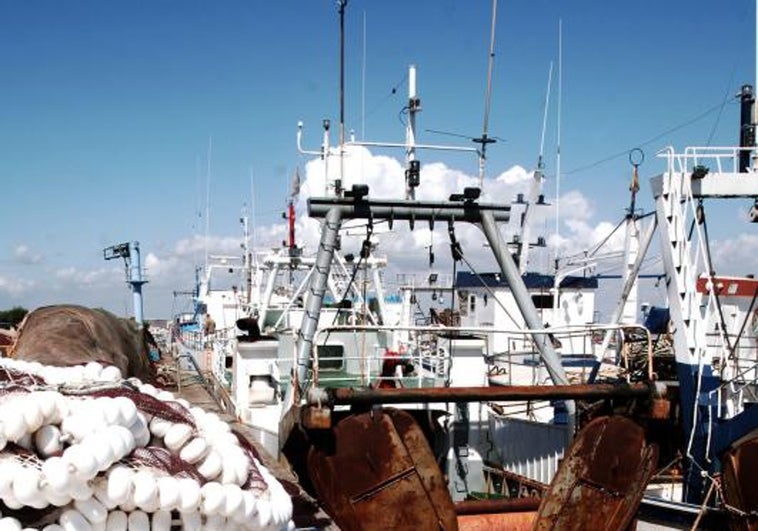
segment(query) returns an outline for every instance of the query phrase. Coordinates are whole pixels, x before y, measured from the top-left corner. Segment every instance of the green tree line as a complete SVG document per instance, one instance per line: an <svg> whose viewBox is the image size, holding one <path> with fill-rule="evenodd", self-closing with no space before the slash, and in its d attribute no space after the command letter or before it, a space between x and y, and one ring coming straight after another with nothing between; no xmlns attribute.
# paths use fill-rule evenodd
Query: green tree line
<svg viewBox="0 0 758 531"><path fill-rule="evenodd" d="M17 327L29 311L22 307L17 306L7 310L0 310L0 327L4 328Z"/></svg>

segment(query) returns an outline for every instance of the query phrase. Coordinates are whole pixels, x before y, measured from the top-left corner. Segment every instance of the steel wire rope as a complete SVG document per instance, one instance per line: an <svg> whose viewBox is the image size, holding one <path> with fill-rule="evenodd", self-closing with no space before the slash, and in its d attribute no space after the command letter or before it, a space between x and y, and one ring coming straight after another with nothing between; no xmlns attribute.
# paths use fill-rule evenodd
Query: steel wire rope
<svg viewBox="0 0 758 531"><path fill-rule="evenodd" d="M743 321L739 331L735 339L735 344L739 343L742 335L743 334L756 302L758 298L758 287L754 291L752 299L747 312L746 311L745 317Z"/></svg>
<svg viewBox="0 0 758 531"><path fill-rule="evenodd" d="M638 143L635 147L643 147L653 143L670 134L686 127L704 118L710 114L720 109L725 105L723 101L709 108L697 115L648 139L642 143ZM591 169L615 159L628 154L630 149L628 148L613 154L585 165L577 167L571 170L561 173L564 175L571 175L586 170Z"/></svg>
<svg viewBox="0 0 758 531"><path fill-rule="evenodd" d="M398 90L403 83L408 79L407 71L400 80L394 85L392 87L389 92L370 109L365 115L364 120L372 115L376 112L389 100L398 93Z"/></svg>
<svg viewBox="0 0 758 531"><path fill-rule="evenodd" d="M468 266L471 271L477 278L485 289L492 297L495 301L498 306L504 311L506 315L517 328L519 325L513 317L508 311L501 301L499 301L494 292L487 284L483 278L465 257L464 255L461 255L461 260Z"/></svg>
<svg viewBox="0 0 758 531"><path fill-rule="evenodd" d="M578 257L590 257L595 255L607 242L624 223L626 221L626 217L624 217L605 238L598 243L591 251L582 253L577 253L573 255L570 255L564 258L564 262L568 262L569 260L574 259Z"/></svg>
<svg viewBox="0 0 758 531"><path fill-rule="evenodd" d="M733 65L729 80L720 108L710 132L705 146L710 146L717 129L724 110L726 106L730 99L730 88L734 80L736 69L736 65Z"/></svg>
<svg viewBox="0 0 758 531"><path fill-rule="evenodd" d="M703 205L702 197L699 201L697 209L697 221L703 226L704 238L704 250L707 263L709 278L713 278L715 272L713 264L708 231L708 225L706 221L705 211ZM721 331L721 335L726 344L729 355L728 359L732 360L735 356L735 350L734 346L730 341L726 329L726 323L719 294L714 287L713 291L715 299L715 303L719 318L719 324Z"/></svg>
<svg viewBox="0 0 758 531"><path fill-rule="evenodd" d="M370 238L373 231L373 223L366 223L367 235L364 241L363 247L366 248L366 252L361 252L359 255L359 260L355 264L349 281L346 287L341 300L339 301L337 309L339 310L342 304L345 302L354 282L356 276L360 268L361 263L364 259L367 260L370 253ZM325 345L330 335L331 331L329 331L325 334L322 346ZM332 326L334 326L339 315L339 311L335 313L332 323ZM365 244L369 241L369 245Z"/></svg>

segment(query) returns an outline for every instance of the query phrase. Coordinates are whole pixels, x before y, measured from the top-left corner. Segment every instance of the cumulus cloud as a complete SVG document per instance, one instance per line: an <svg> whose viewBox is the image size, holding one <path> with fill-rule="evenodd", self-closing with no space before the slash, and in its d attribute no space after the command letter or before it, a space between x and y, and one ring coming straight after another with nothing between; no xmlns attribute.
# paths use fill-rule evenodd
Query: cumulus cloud
<svg viewBox="0 0 758 531"><path fill-rule="evenodd" d="M711 254L715 263L716 269L719 274L739 276L743 276L747 274L756 274L758 271L758 235L745 233L742 233L733 238L724 240L718 240L712 243Z"/></svg>
<svg viewBox="0 0 758 531"><path fill-rule="evenodd" d="M13 257L15 261L21 264L28 265L37 264L42 262L43 258L42 254L34 252L28 245L22 244L17 244L13 250Z"/></svg>
<svg viewBox="0 0 758 531"><path fill-rule="evenodd" d="M169 317L174 305L174 291L186 291L193 286L196 266L203 266L205 254L241 257L242 232L234 234L186 237L143 255L143 266L148 284L145 290L146 315L153 317ZM556 203L533 209L531 242L539 236L547 237L548 249L534 250L530 255L530 269L545 272L550 271L556 248L564 255L591 247L607 237L617 222L596 219L596 208L591 199L578 191L567 188L560 199L560 238L555 238ZM119 307L120 312L130 305L130 296L126 288L124 269L114 264L104 267L99 264L91 269L67 267L49 271L46 279L39 279L39 284L0 277L0 294L17 294L32 289L48 303L55 296L63 302L78 301L83 304ZM378 244L376 254L388 257L390 266L384 275L389 284L400 273L414 273L423 278L429 271L429 246L433 248L436 260L433 269L442 274L452 272L447 224L438 222L432 232L426 222L418 222L414 231L409 231L407 222L397 221L393 231L389 232L388 225L376 222L373 239ZM397 158L373 154L365 147L348 147L344 161L346 189L357 183L370 185L370 198L403 198L405 185L405 165ZM305 163L301 190L296 206L298 214L296 227L298 244L309 254L316 252L321 233L319 220L309 218L306 214L307 197L324 195L325 185L339 176L339 159L331 156L327 165L318 158ZM465 188L479 185L478 176L468 174L438 161L422 164L421 184L416 193L418 200L443 200ZM493 172L484 182L481 202L511 204L522 193L526 198L534 184L534 173L520 166L514 166L501 172ZM478 271L492 271L498 268L481 230L468 224L456 224L455 236L462 245L466 260ZM259 249L280 247L287 236L286 223L279 222L266 226L256 226L250 241ZM366 232L366 222L358 220L344 223L352 228L342 235L342 253L358 253ZM724 252L739 252L752 259L758 246L754 238L722 242ZM511 211L511 222L501 227L504 240L509 241L518 233L523 206L513 203ZM43 258L26 246L18 245L14 253L15 259L32 261ZM620 231L609 240L612 248L619 249L623 246L623 235Z"/></svg>
<svg viewBox="0 0 758 531"><path fill-rule="evenodd" d="M594 220L595 206L589 198L575 190L569 190L560 198L561 236L557 239L554 234L556 211L555 204L534 208L531 213L531 242L541 235L547 238L550 250L531 253L535 265L548 263L542 256L547 252L554 255L556 246L561 254L571 254L590 247L605 239L613 230L615 223ZM407 231L408 222L398 222L391 236L383 235L387 227L375 226L375 239L379 242L378 253L388 255L395 269L428 267L428 246L434 247L437 268L450 267L447 224L436 224L433 234L426 223L417 223L414 231ZM374 155L364 147L349 146L344 160L346 189L355 183L369 184L371 198L403 198L405 185L404 168L399 160L382 155ZM314 220L302 218L307 198L311 196L323 196L325 192L326 172L331 183L339 177L339 163L337 157L331 157L326 165L323 160L313 159L306 164L298 207L301 214L298 229L299 240L307 249L315 250L320 234L320 224ZM421 184L415 193L418 200L446 200L451 194L462 192L464 188L479 186L479 176L469 175L438 161L422 165ZM481 202L512 203L520 193L527 199L534 184L534 173L517 165L484 180ZM458 224L455 229L457 239L462 243L467 260L483 269L491 270L497 267L483 235L479 229L470 225ZM501 227L505 241L509 241L520 232L520 222L523 206L512 204L511 222ZM343 248L352 245L357 248L365 235L365 222L352 222L351 236L343 237ZM615 235L609 242L616 250L623 245L623 235Z"/></svg>
<svg viewBox="0 0 758 531"><path fill-rule="evenodd" d="M34 287L35 283L29 280L18 278L11 278L0 275L0 292L8 296L16 297L26 293Z"/></svg>
<svg viewBox="0 0 758 531"><path fill-rule="evenodd" d="M108 267L100 267L92 269L84 269L73 267L66 267L55 270L53 274L55 278L60 284L65 284L68 288L87 287L109 284L119 278L125 280L123 269Z"/></svg>

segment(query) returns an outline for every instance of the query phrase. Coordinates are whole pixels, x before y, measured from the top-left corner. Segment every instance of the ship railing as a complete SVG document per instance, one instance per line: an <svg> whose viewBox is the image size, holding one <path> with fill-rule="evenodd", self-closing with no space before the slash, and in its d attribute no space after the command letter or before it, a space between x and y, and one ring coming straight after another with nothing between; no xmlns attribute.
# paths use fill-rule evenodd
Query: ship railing
<svg viewBox="0 0 758 531"><path fill-rule="evenodd" d="M314 351L312 365L314 385L327 385L332 387L355 386L382 386L419 387L434 386L441 383L449 375L450 359L448 350L436 340L438 334L452 329L439 326L412 326L406 327L352 324L342 324L319 328L314 338ZM342 350L339 355L330 355L329 351L334 345L324 340L335 332L350 332L358 335L371 332L385 333L389 336L394 332L409 332L407 338L398 342L394 347L379 345L366 345L356 354L347 354ZM353 370L345 369L352 366ZM486 342L482 337L482 344Z"/></svg>
<svg viewBox="0 0 758 531"><path fill-rule="evenodd" d="M648 330L641 325L591 325L543 329L506 329L470 326L390 326L336 325L319 329L314 339L313 372L313 385L358 382L358 385L378 385L384 381L403 386L419 387L449 383L452 350L448 342L450 338L479 339L482 343L482 355L486 363L487 376L491 376L499 361L511 364L508 373L513 374L516 354L527 357L525 365L537 369L542 365L532 335L549 335L562 358L569 367L570 382L586 382L600 362L601 376L631 380L635 367L641 365L641 379L654 380L652 360L652 339ZM403 334L409 340L399 344L396 350L380 347L367 349L365 355L341 356L337 357L325 355L319 351L319 338L336 331L360 333L371 331ZM505 353L490 354L493 334L503 334L524 339L513 344L524 346ZM617 355L611 359L599 359L601 338L609 330L618 332ZM361 368L360 373L346 374L332 370L336 364L358 361ZM405 360L413 367L412 371L387 374L387 368L399 365ZM563 350L562 344L575 346L578 342L586 346L584 350Z"/></svg>
<svg viewBox="0 0 758 531"><path fill-rule="evenodd" d="M227 356L231 354L231 341L236 338L236 329L232 327L218 329L212 334L206 334L200 330L185 330L177 331L174 335L174 339L180 346L180 351L192 356L194 362L199 366L202 371L210 372L222 382L225 378L225 361Z"/></svg>
<svg viewBox="0 0 758 531"><path fill-rule="evenodd" d="M658 157L666 158L668 171L672 173L690 173L697 167L702 166L715 173L738 173L740 154L744 152L752 152L754 148L733 146L721 147L687 147L683 153L675 153L673 147L670 146L656 153Z"/></svg>
<svg viewBox="0 0 758 531"><path fill-rule="evenodd" d="M201 331L197 330L184 330L176 328L174 334L174 340L178 342L185 347L192 350L200 350L203 345L203 335Z"/></svg>
<svg viewBox="0 0 758 531"><path fill-rule="evenodd" d="M711 392L711 397L717 405L717 410L721 412L724 418L730 418L743 411L746 402L758 402L758 361L755 356L755 347L742 349L753 355L747 356L735 356L730 360L728 365L722 369L722 376L724 380L720 386Z"/></svg>
<svg viewBox="0 0 758 531"><path fill-rule="evenodd" d="M744 406L747 401L754 402L758 399L756 392L756 383L754 379L746 378L751 373L755 373L758 368L758 364L741 371L728 381L724 382L719 386L708 393L710 398L709 403L715 403L719 418L726 419L732 418L744 410ZM713 413L709 407L709 416L713 417ZM712 423L716 419L711 418L708 423Z"/></svg>
<svg viewBox="0 0 758 531"><path fill-rule="evenodd" d="M653 366L653 343L651 333L641 324L619 325L587 324L552 328L540 332L548 334L561 359L570 383L587 383L591 377L612 378L622 378L628 381L639 379L654 380L655 376ZM534 385L547 380L547 374L531 331L523 330L503 332L498 330L496 334L508 334L506 349L497 351L490 360L490 377L495 377L500 384L512 385L521 382L530 368ZM614 332L611 349L601 353L603 338L608 331Z"/></svg>
<svg viewBox="0 0 758 531"><path fill-rule="evenodd" d="M748 390L751 394L750 400L758 401L758 395L752 392L753 388L758 388L758 338L744 330L740 333L728 332L720 323L722 309L718 307L718 297L708 297L708 303L703 305L706 311L706 319L707 327L712 331L704 334L703 349L711 363L714 371L718 371L726 387L720 396L729 397L724 400L728 409L733 407L737 410L741 409L741 405L744 401L741 395L737 390ZM734 392L729 392L725 389L734 389Z"/></svg>

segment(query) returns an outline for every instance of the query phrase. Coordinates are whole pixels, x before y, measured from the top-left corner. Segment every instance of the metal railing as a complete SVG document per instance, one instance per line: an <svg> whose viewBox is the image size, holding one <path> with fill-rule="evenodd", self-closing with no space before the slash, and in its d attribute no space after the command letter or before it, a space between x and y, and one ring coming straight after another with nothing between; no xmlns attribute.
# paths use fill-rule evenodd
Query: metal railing
<svg viewBox="0 0 758 531"><path fill-rule="evenodd" d="M529 362L520 364L540 369L542 365L532 334L549 335L553 341L583 345L582 351L562 352L562 361L577 361L580 371L573 371L581 382L586 382L596 363L609 363L599 357L602 333L611 330L618 331L617 355L611 364L619 367L619 375L629 380L631 366L629 347L632 343L631 336L642 336L642 353L645 359L645 375L650 380L654 379L652 364L652 337L647 329L638 325L591 325L533 330L529 329L498 329L491 327L393 326L337 325L319 329L314 338L315 347L312 363L312 379L314 385L355 383L362 386L379 385L386 380L398 386L419 387L449 384L450 372L453 360L450 350L450 338L463 335L467 339L479 339L482 343L482 355L487 364L490 375L499 362L507 363L512 370L518 362L514 358L519 356L528 358ZM320 339L336 332L350 332L359 333L370 332L407 332L409 339L399 344L395 350L381 347L373 347L364 355L321 356L319 352ZM512 342L520 348L490 355L492 337L496 334L506 334L522 340ZM361 367L358 372L334 374L336 362L342 362L342 367L350 365ZM406 362L413 366L413 371L387 374L387 369ZM331 366L332 375L323 365Z"/></svg>
<svg viewBox="0 0 758 531"><path fill-rule="evenodd" d="M752 152L755 148L734 146L718 147L686 147L684 153L675 153L673 147L669 146L657 152L657 156L666 159L669 171L678 172L691 172L695 167L708 164L713 166L712 170L717 173L739 173L739 155L744 152Z"/></svg>

